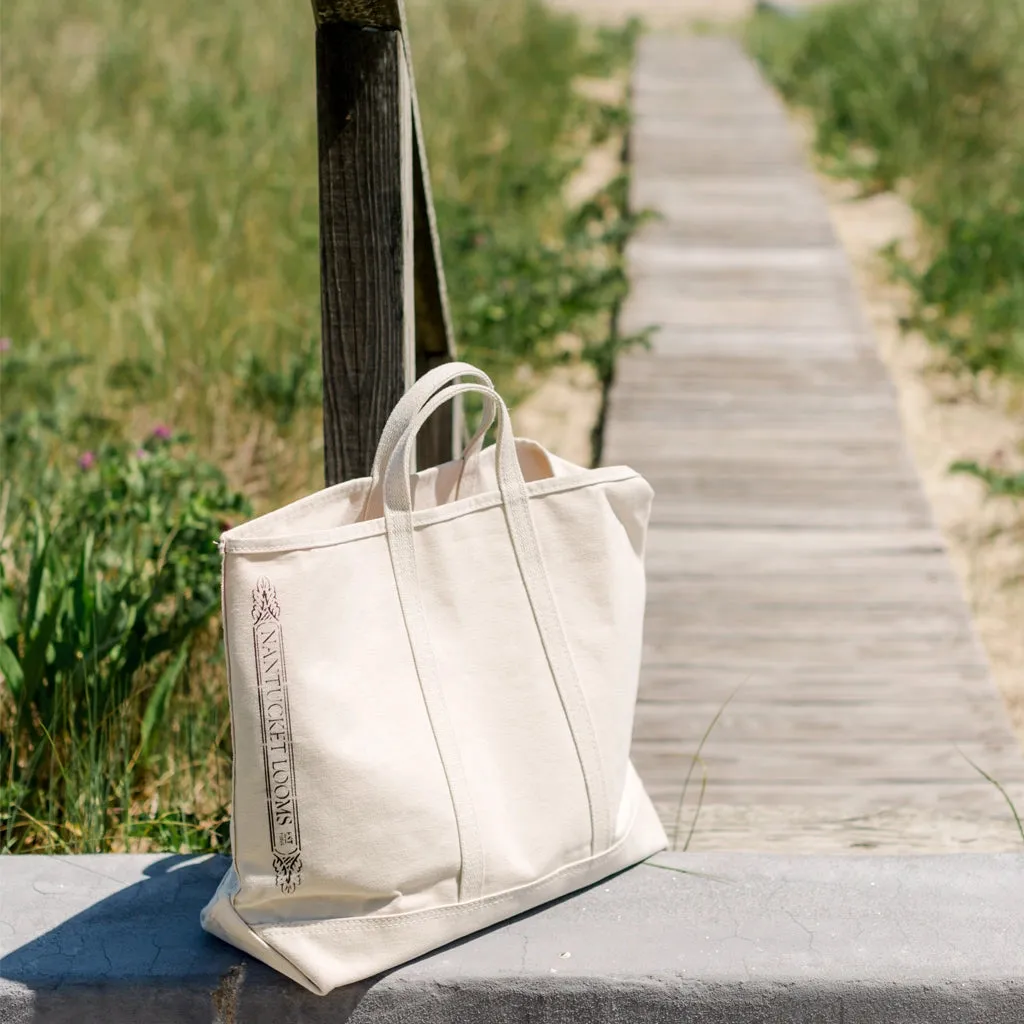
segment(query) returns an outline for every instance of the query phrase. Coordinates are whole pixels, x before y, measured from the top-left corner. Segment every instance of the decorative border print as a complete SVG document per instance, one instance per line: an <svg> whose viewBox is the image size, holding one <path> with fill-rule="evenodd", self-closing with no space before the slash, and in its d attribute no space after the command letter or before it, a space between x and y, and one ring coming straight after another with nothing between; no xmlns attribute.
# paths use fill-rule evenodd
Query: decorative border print
<svg viewBox="0 0 1024 1024"><path fill-rule="evenodd" d="M293 893L302 882L301 850L292 735L288 702L283 636L276 592L268 577L259 577L252 593L253 642L256 666L271 850L277 885L284 894Z"/></svg>

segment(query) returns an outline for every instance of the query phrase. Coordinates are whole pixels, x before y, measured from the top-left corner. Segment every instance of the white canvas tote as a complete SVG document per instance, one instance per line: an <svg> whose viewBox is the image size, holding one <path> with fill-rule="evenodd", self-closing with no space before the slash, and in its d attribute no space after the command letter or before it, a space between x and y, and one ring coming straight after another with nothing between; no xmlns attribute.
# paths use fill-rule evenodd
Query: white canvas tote
<svg viewBox="0 0 1024 1024"><path fill-rule="evenodd" d="M581 469L513 436L507 409L483 373L456 362L428 373L403 397L384 430L372 476L334 486L223 534L223 611L234 751L232 865L201 917L203 927L319 994L367 977L605 877L665 847L665 833L629 759L645 600L643 556L652 489L629 467ZM417 431L434 408L469 389L484 394L485 420L497 416L497 443L481 453L479 432L463 459L413 475L411 469Z"/></svg>

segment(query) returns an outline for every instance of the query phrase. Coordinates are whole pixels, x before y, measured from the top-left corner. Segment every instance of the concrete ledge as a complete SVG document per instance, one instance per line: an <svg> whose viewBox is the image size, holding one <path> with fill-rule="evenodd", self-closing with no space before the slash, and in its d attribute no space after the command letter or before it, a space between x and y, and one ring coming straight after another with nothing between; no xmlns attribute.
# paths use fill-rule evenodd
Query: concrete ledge
<svg viewBox="0 0 1024 1024"><path fill-rule="evenodd" d="M320 999L200 931L197 916L225 868L221 859L165 856L2 857L0 1022L106 1022L260 1024L367 1022L489 1024L615 1022L714 1024L757 1022L888 1022L1022 1024L1024 1016L1024 856L1012 854L904 857L791 857L750 854L675 854L657 858L583 892L428 956L389 974Z"/></svg>

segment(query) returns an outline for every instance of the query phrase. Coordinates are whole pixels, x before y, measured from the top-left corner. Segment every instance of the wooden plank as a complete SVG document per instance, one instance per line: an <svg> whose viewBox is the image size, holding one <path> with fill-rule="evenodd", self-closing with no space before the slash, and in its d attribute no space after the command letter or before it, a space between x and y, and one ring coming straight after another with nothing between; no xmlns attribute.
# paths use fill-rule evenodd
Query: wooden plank
<svg viewBox="0 0 1024 1024"><path fill-rule="evenodd" d="M412 141L411 104L400 34L394 31L370 32L347 24L330 22L319 25L316 36L320 183L321 268L324 395L325 473L328 484L369 474L378 438L390 412L412 379L412 255Z"/></svg>
<svg viewBox="0 0 1024 1024"><path fill-rule="evenodd" d="M637 161L651 162L666 171L682 175L687 174L706 175L719 168L724 176L760 176L791 173L798 164L799 155L789 140L772 143L755 144L739 149L728 143L709 142L693 145L686 140L655 137L644 135L631 140L631 151Z"/></svg>
<svg viewBox="0 0 1024 1024"><path fill-rule="evenodd" d="M738 805L704 803L696 814L696 789L689 796L679 823L679 835L673 840L677 817L677 798L655 800L668 832L670 841L680 850L689 838L690 851L752 850L779 853L889 855L976 852L1019 852L1021 838L1015 822L993 789L988 795L975 786L955 798L939 804L923 802L918 790L931 791L931 786L906 787L869 787L852 798L846 789L794 793L787 791L789 803L755 803L762 793L753 791L749 804ZM689 836L692 821L696 826Z"/></svg>
<svg viewBox="0 0 1024 1024"><path fill-rule="evenodd" d="M940 723L951 714L960 714L987 721L1005 740L1009 729L992 711L993 692L987 681L972 675L972 666L941 665L937 657L907 666L889 659L886 665L879 658L855 664L856 673L839 674L828 666L809 667L795 664L788 674L781 665L773 664L765 671L752 664L745 675L741 663L723 668L702 663L645 668L639 690L639 702L645 706L670 708L694 705L715 710L700 717L701 735L729 699L743 707L764 707L782 719L791 707L836 708L839 721L851 736L861 733L860 714L866 707L891 704L901 707L918 707L921 716ZM649 734L638 724L638 738L661 739L660 734ZM730 651L726 648L719 652L720 661L726 661ZM905 723L905 731L915 735L909 719Z"/></svg>
<svg viewBox="0 0 1024 1024"><path fill-rule="evenodd" d="M860 361L862 365L873 367L880 379L886 379L875 354L867 348L870 342L861 323L851 324L827 332L791 326L742 328L728 327L696 327L672 326L654 323L639 304L628 298L622 317L635 329L644 324L655 326L650 351L642 351L621 359L618 365L641 364L659 365L652 359L664 356L687 357L694 355L737 358L769 358L776 353L780 359L800 360L813 359L820 363Z"/></svg>
<svg viewBox="0 0 1024 1024"><path fill-rule="evenodd" d="M645 556L665 566L677 579L710 576L728 586L737 581L756 590L765 581L803 579L830 590L844 585L844 577L849 574L875 581L890 568L902 580L915 580L920 576L932 583L937 576L946 582L953 577L944 546L931 528L886 533L870 530L851 530L786 532L774 530L673 529L657 524L649 532Z"/></svg>
<svg viewBox="0 0 1024 1024"><path fill-rule="evenodd" d="M680 217L672 218L665 217L645 225L642 235L643 240L658 244L685 247L705 247L753 249L769 246L773 249L819 247L834 242L834 233L830 222L817 218L789 218L782 209L773 220L750 224L738 219L724 224L718 221L706 222L687 222ZM652 203L636 204L640 208L651 208Z"/></svg>
<svg viewBox="0 0 1024 1024"><path fill-rule="evenodd" d="M761 651L767 655L786 643L792 646L817 644L854 657L878 642L897 624L904 642L915 640L923 651L929 647L948 650L971 641L972 637L963 620L950 610L923 610L896 605L833 602L818 605L808 602L755 602L751 600L713 603L708 596L701 595L701 600L684 603L681 609L656 610L648 617L645 646L664 640L674 645L701 644L710 647L716 642L721 650L732 647L738 653L745 647Z"/></svg>
<svg viewBox="0 0 1024 1024"><path fill-rule="evenodd" d="M742 134L747 144L757 151L765 150L791 152L792 145L784 130L786 126L783 116L760 116L756 113L730 117L708 114L701 111L691 112L682 104L669 116L649 115L636 118L633 123L633 131L638 138L669 141L684 140L691 145L716 145L720 143L733 143L736 134ZM823 203L814 202L813 195L804 199L810 204L821 207Z"/></svg>
<svg viewBox="0 0 1024 1024"><path fill-rule="evenodd" d="M780 656L761 661L745 652L722 649L710 656L691 649L673 659L645 662L641 675L640 698L646 700L704 699L719 706L737 690L748 700L763 692L768 700L851 701L870 699L897 692L902 699L923 697L935 701L982 699L987 703L996 692L986 666L973 649L961 647L954 658L944 658L932 648L920 657L903 657L894 662L889 649L877 649L858 661L838 661L826 646L795 649L793 657Z"/></svg>
<svg viewBox="0 0 1024 1024"><path fill-rule="evenodd" d="M687 628L686 602L678 601L679 615L667 625L649 629L644 636L644 658L646 667L673 666L685 661L720 662L729 658L752 675L760 671L764 663L797 664L829 658L858 664L862 669L878 673L897 691L904 666L911 668L930 666L935 669L944 661L959 662L978 655L966 630L950 635L919 634L898 623L869 631L847 632L822 638L810 630L801 631L796 626L784 634L758 630L739 623L714 629L706 624L699 628Z"/></svg>
<svg viewBox="0 0 1024 1024"><path fill-rule="evenodd" d="M677 176L671 173L659 175L656 168L650 168L648 172L634 179L632 185L661 209L664 203L669 203L677 196L706 198L710 200L725 200L730 198L738 202L794 203L803 207L819 208L827 212L827 207L822 196L809 187L812 180L809 173L803 170L781 177L740 177L717 174ZM833 249L830 255L843 256Z"/></svg>
<svg viewBox="0 0 1024 1024"><path fill-rule="evenodd" d="M752 452L797 443L811 431L817 431L819 443L836 447L865 442L881 442L892 437L892 428L898 425L896 417L889 423L885 417L859 424L853 416L830 420L810 415L791 415L783 422L773 423L769 436L765 428L765 418L753 412L745 414L738 412L730 417L719 415L712 409L698 412L691 407L688 411L689 427L688 436L693 439L704 437L724 446L732 443L749 445ZM648 420L639 422L616 422L609 435L612 442L606 450L609 458L618 458L639 468L642 456L655 460L665 457L674 457L688 450L684 443L686 439L667 425ZM611 454L620 445L629 457Z"/></svg>
<svg viewBox="0 0 1024 1024"><path fill-rule="evenodd" d="M777 425L811 419L842 419L851 418L895 426L899 421L888 390L870 389L823 394L819 392L790 394L776 393L765 387L757 396L749 393L738 395L730 391L731 382L725 379L711 394L685 391L674 396L643 393L624 394L616 399L617 413L634 424L651 420L662 422L673 410L687 418L713 413L729 422L740 423L753 419L761 423L767 433Z"/></svg>
<svg viewBox="0 0 1024 1024"><path fill-rule="evenodd" d="M809 736L816 736L822 741L860 739L881 743L902 744L911 725L916 741L952 743L975 740L988 744L1008 744L1008 735L1004 728L976 704L973 708L957 703L944 715L929 714L929 705L921 700L916 702L866 701L837 703L777 701L753 702L737 698L722 714L712 734L717 744L740 745L753 742L786 744L804 741ZM707 702L657 702L641 701L637 707L633 732L647 744L664 743L694 750L721 707ZM855 717L856 731L851 731L847 716Z"/></svg>
<svg viewBox="0 0 1024 1024"><path fill-rule="evenodd" d="M738 288L730 302L724 302L721 295L701 297L680 294L648 279L642 278L634 283L633 301L645 309L650 323L689 328L726 327L741 329L763 327L769 329L789 328L819 330L847 327L855 313L854 296L847 292L834 295L792 296L765 295L753 297Z"/></svg>
<svg viewBox="0 0 1024 1024"><path fill-rule="evenodd" d="M1015 746L1000 747L973 739L959 743L919 740L896 742L889 740L873 742L855 735L843 741L827 741L720 743L709 740L701 755L708 772L708 787L714 800L743 797L743 788L750 784L803 785L813 784L857 786L865 782L902 785L920 782L969 784L979 776L965 758L965 754L995 777L1019 770L1020 750ZM635 737L632 749L633 760L646 784L663 789L682 784L694 751Z"/></svg>
<svg viewBox="0 0 1024 1024"><path fill-rule="evenodd" d="M314 1L317 29L318 126L320 157L321 272L324 386L325 473L328 484L368 473L378 436L391 408L414 377L451 358L454 349L425 155L408 58L401 30L404 13L398 0ZM448 460L453 454L453 410L447 407L435 414L421 432L417 443L420 466Z"/></svg>
<svg viewBox="0 0 1024 1024"><path fill-rule="evenodd" d="M821 274L827 277L834 273L849 273L846 258L832 247L823 245L803 247L775 248L765 246L744 248L707 246L681 248L675 245L660 243L642 232L626 247L630 272L634 277L656 272L710 273L734 270L740 273L764 273ZM644 206L649 205L642 201L636 205Z"/></svg>
<svg viewBox="0 0 1024 1024"><path fill-rule="evenodd" d="M691 566L695 558L712 563L716 574L728 575L731 569L748 573L759 570L772 574L785 568L795 571L820 571L823 565L829 574L835 569L835 559L904 556L927 560L927 565L942 564L946 573L951 572L945 557L945 545L932 528L891 532L855 529L827 532L782 533L771 530L736 531L713 529L698 531L669 530L656 525L649 532L647 550L674 554Z"/></svg>
<svg viewBox="0 0 1024 1024"><path fill-rule="evenodd" d="M845 353L840 362L831 355L826 359L793 358L782 352L776 358L715 352L710 345L692 355L658 353L662 357L656 362L634 359L622 360L617 369L617 382L632 395L646 394L668 397L677 393L714 391L718 394L761 394L767 389L800 391L805 388L817 394L847 393L852 386L887 389L889 385L878 364Z"/></svg>
<svg viewBox="0 0 1024 1024"><path fill-rule="evenodd" d="M739 784L718 784L714 793L708 788L705 793L705 807L715 806L745 808L778 807L794 813L800 808L819 814L824 810L832 820L891 809L930 809L945 813L968 813L977 815L979 820L989 817L1013 821L1005 802L993 786L975 773L974 779L958 778L938 786L930 779L906 782L865 782L855 785L830 781L804 782L782 785L745 779ZM681 791L683 778L665 783L653 781L645 783L649 793L660 809L675 811ZM699 794L701 774L698 768L687 792L684 807L694 808ZM1015 800L1024 795L1024 783L1010 782L1004 786ZM1019 851L1020 837L1018 831L1017 842Z"/></svg>
<svg viewBox="0 0 1024 1024"><path fill-rule="evenodd" d="M810 272L801 268L772 269L760 267L746 269L705 267L689 268L682 272L678 267L640 260L636 264L631 275L635 287L659 288L679 298L723 301L741 294L748 300L783 301L826 298L838 304L853 303L856 297L851 293L847 270L840 267L825 267Z"/></svg>

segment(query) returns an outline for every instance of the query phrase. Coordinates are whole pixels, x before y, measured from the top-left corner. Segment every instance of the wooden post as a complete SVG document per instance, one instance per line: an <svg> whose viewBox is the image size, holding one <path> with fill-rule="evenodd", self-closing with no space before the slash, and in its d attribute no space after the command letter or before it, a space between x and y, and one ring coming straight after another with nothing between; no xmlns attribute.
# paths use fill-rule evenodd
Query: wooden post
<svg viewBox="0 0 1024 1024"><path fill-rule="evenodd" d="M316 28L325 471L327 485L369 473L376 444L391 408L416 376L452 357L451 330L426 160L406 40L402 0L313 0ZM455 411L445 407L420 434L419 465L431 465L452 458Z"/></svg>

